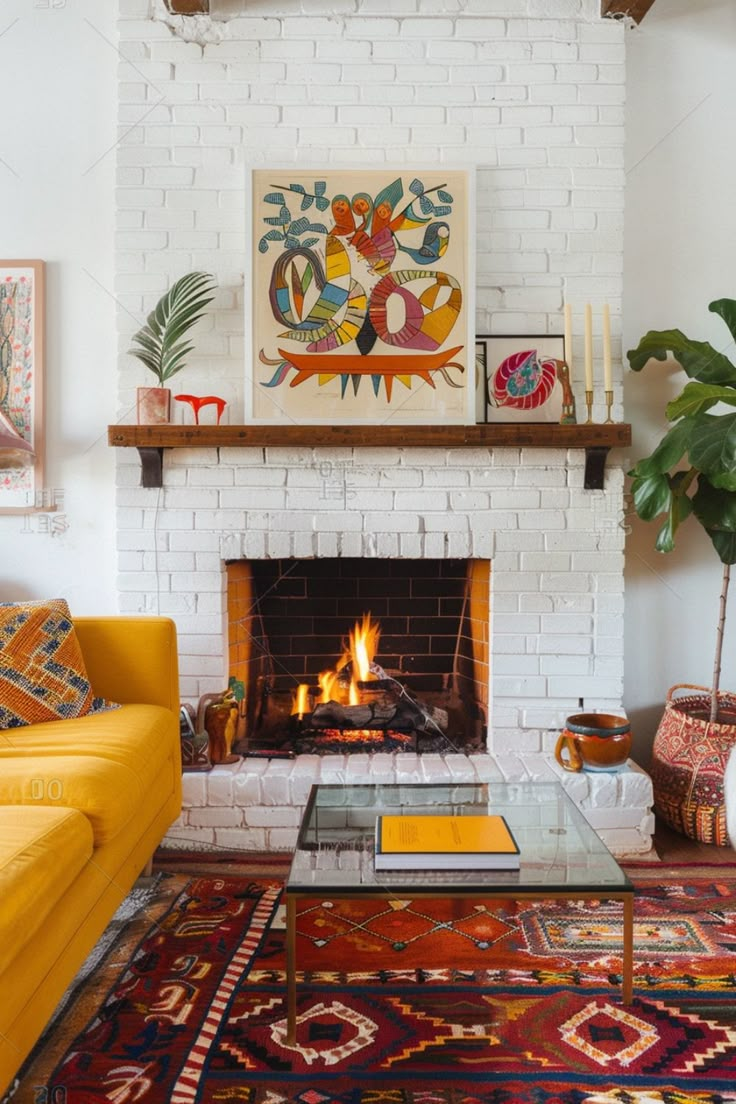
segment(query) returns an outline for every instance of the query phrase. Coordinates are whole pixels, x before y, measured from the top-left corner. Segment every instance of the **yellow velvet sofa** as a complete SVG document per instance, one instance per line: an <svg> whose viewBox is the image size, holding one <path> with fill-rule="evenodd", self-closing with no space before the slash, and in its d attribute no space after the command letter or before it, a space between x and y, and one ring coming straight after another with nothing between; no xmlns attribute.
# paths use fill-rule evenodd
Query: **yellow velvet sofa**
<svg viewBox="0 0 736 1104"><path fill-rule="evenodd" d="M77 718L0 730L0 1050L0 1098L42 1031L61 996L181 809L178 667L175 625L166 618L112 617L73 620L94 694L122 704L122 708Z"/></svg>

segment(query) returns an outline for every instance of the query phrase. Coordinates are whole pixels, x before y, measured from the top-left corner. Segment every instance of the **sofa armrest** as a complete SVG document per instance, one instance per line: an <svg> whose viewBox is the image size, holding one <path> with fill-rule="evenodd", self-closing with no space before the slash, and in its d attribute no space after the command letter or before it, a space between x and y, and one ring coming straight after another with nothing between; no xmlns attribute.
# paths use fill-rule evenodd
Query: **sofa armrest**
<svg viewBox="0 0 736 1104"><path fill-rule="evenodd" d="M123 704L146 704L159 705L178 713L180 707L176 626L171 619L159 617L80 617L73 620L91 684L96 695Z"/></svg>

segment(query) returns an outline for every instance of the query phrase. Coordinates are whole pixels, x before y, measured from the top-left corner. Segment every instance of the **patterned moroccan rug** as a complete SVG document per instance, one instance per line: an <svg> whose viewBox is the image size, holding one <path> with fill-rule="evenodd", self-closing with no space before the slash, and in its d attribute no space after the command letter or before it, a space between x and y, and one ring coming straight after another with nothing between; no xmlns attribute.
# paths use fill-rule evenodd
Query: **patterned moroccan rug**
<svg viewBox="0 0 736 1104"><path fill-rule="evenodd" d="M635 1002L626 1009L620 1001L620 906L566 903L331 900L305 904L299 916L298 1047L285 1045L284 934L279 878L248 879L225 872L190 878L177 874L162 877L158 916L107 979L109 988L80 996L86 1022L75 1022L76 1035L56 1042L55 1068L41 1055L23 1078L13 1104L42 1100L76 1104L217 1104L704 1104L736 1103L736 871L716 868L707 880L655 881L651 870L637 873Z"/></svg>

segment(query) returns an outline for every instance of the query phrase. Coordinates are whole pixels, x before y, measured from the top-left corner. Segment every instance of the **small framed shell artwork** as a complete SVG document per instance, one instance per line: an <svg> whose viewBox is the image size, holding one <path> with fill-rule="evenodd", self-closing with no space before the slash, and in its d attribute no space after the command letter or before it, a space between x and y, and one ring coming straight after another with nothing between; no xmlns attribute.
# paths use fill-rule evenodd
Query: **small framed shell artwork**
<svg viewBox="0 0 736 1104"><path fill-rule="evenodd" d="M569 415L574 406L565 357L565 344L563 336L547 335L477 335L476 340L476 417L478 422L504 422L557 423L575 420Z"/></svg>

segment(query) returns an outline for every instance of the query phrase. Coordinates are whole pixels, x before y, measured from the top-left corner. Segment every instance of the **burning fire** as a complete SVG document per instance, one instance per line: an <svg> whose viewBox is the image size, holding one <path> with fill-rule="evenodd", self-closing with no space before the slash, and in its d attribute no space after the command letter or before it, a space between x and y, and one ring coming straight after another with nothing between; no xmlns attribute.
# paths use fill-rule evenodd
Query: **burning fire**
<svg viewBox="0 0 736 1104"><path fill-rule="evenodd" d="M307 684L300 684L297 689L292 710L292 714L297 714L300 721L305 713L309 712L309 701L308 692L309 688Z"/></svg>
<svg viewBox="0 0 736 1104"><path fill-rule="evenodd" d="M354 682L356 669L357 669L359 681L368 681L371 676L370 667L376 653L381 632L379 623L371 621L370 613L364 615L362 623L356 622L354 629L349 633L350 649L350 656L352 663L352 674Z"/></svg>
<svg viewBox="0 0 736 1104"><path fill-rule="evenodd" d="M331 700L333 688L338 677L337 672L328 670L320 673L318 677L321 693L319 700L319 704L326 704Z"/></svg>
<svg viewBox="0 0 736 1104"><path fill-rule="evenodd" d="M342 704L356 705L360 704L360 695L359 682L366 682L376 677L370 670L377 650L381 632L380 626L368 613L363 616L362 622L358 621L349 633L349 642L337 664L336 669L321 672L318 677L321 694L318 699L318 704L325 704L332 700L342 700ZM300 683L293 698L292 715L298 715L300 721L309 710L309 685ZM349 667L350 681L346 687L345 674Z"/></svg>
<svg viewBox="0 0 736 1104"><path fill-rule="evenodd" d="M324 741L339 743L348 746L352 744L364 744L368 740L373 740L377 739L378 730L360 729L321 729L320 734ZM401 745L410 745L413 740L412 734L388 729L378 734L381 741L390 740Z"/></svg>

